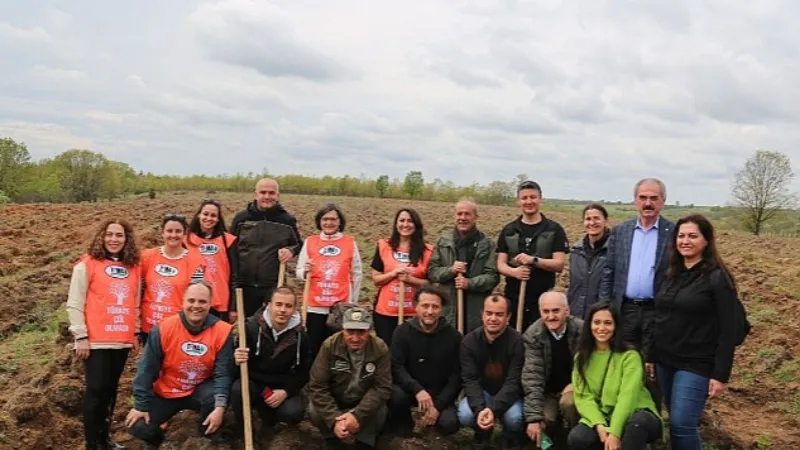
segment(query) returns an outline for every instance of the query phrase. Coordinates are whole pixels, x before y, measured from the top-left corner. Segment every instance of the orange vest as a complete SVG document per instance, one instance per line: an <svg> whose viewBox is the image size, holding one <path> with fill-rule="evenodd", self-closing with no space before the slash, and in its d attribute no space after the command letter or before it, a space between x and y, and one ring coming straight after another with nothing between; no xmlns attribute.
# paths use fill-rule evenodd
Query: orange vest
<svg viewBox="0 0 800 450"><path fill-rule="evenodd" d="M164 319L178 313L182 309L183 295L197 269L204 266L204 260L196 250L190 248L185 256L178 260L169 259L162 255L159 248L154 248L143 251L141 265L143 277L146 288L142 300L142 331L148 333L157 324Z"/></svg>
<svg viewBox="0 0 800 450"><path fill-rule="evenodd" d="M176 314L163 320L159 325L160 338L163 358L159 375L153 386L154 393L163 398L170 399L184 397L191 395L195 387L212 377L217 355L224 345L230 334L232 326L220 320L215 323L197 335L192 335L185 327L180 316Z"/></svg>
<svg viewBox="0 0 800 450"><path fill-rule="evenodd" d="M140 286L141 274L139 266L129 267L119 262L107 259L99 260L84 254L79 261L85 264L88 281L88 288L85 301L85 320L87 328L89 342L133 344L135 338L137 313L136 300Z"/></svg>
<svg viewBox="0 0 800 450"><path fill-rule="evenodd" d="M208 239L192 234L186 240L188 246L197 250L199 254L203 257L205 266L204 278L212 284L213 295L211 307L217 311L222 312L228 312L230 303L230 279L231 273L230 264L227 257L227 249L231 247L236 240L236 236L225 232L225 240L221 235L212 239Z"/></svg>
<svg viewBox="0 0 800 450"><path fill-rule="evenodd" d="M396 277L381 287L379 292L375 312L385 316L397 316L399 300L398 295L400 281ZM384 273L388 273L402 264L409 262L409 255L406 248L393 251L388 240L383 239L378 242L379 255L384 265ZM426 243L421 261L415 267L411 275L416 278L426 278L428 267L432 252L432 246ZM413 298L418 288L409 284L405 284L404 301L404 317L410 317L416 314L413 302Z"/></svg>
<svg viewBox="0 0 800 450"><path fill-rule="evenodd" d="M309 307L329 307L339 302L347 302L351 292L351 267L354 254L354 238L350 236L344 236L335 240L324 240L318 235L307 238L306 247L308 258L313 264L309 277Z"/></svg>

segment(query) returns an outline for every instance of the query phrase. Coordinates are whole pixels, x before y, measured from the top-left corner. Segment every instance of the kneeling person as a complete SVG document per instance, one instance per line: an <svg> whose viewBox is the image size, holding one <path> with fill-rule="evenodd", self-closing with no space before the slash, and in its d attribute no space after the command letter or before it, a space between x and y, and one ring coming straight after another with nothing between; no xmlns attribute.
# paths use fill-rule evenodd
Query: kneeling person
<svg viewBox="0 0 800 450"><path fill-rule="evenodd" d="M392 393L390 357L387 345L380 339L370 334L372 323L371 314L361 307L354 307L344 312L342 324L343 330L325 340L313 364L308 385L309 415L312 422L321 432L325 438L327 448L339 448L343 443L350 444L357 442L362 448L374 448L377 437L386 420L387 412L386 404Z"/></svg>
<svg viewBox="0 0 800 450"><path fill-rule="evenodd" d="M393 387L390 403L392 420L399 435L406 435L414 428L410 408L417 405L424 414L422 421L423 426L435 426L445 435L457 432L459 425L456 413L455 402L461 388L458 354L462 335L441 315L446 303L446 294L432 285L425 285L418 290L414 299L417 316L396 328L391 349Z"/></svg>
<svg viewBox="0 0 800 450"><path fill-rule="evenodd" d="M217 441L216 433L220 428L228 401L231 382L233 347L231 325L209 314L212 293L210 284L202 279L191 283L184 293L182 311L178 314L165 319L153 328L149 335L133 384L134 406L125 420L131 435L144 441L146 450L158 449L165 438L160 426L182 410L194 410L200 413L199 431L205 436Z"/></svg>
<svg viewBox="0 0 800 450"><path fill-rule="evenodd" d="M574 354L576 353L583 320L570 316L567 298L562 292L547 291L540 296L538 304L541 317L528 328L523 335L525 350L525 360L521 377L523 390L525 394L524 403L525 418L528 424L526 432L530 439L541 446L542 433L546 428L549 434L560 432L565 438L568 433L579 422L579 415L575 406L571 381ZM562 421L566 423L566 430L561 425Z"/></svg>
<svg viewBox="0 0 800 450"><path fill-rule="evenodd" d="M458 405L458 417L462 426L475 428L475 444L472 448L486 448L491 437L496 418L502 423L506 450L520 447L524 425L522 393L520 378L524 360L524 346L519 333L509 326L510 302L501 295L491 295L484 300L482 316L483 326L472 331L463 338L460 350L460 362L465 396Z"/></svg>
<svg viewBox="0 0 800 450"><path fill-rule="evenodd" d="M306 384L311 363L311 353L309 339L301 323L300 315L297 309L297 298L295 293L290 287L279 287L274 290L268 303L246 321L246 342L249 348L238 348L233 352L236 365L248 362L249 388L250 401L254 409L258 411L262 419L262 432L266 431L268 426L278 422L296 424L302 421L305 409L299 393ZM238 423L243 426L243 408L241 379L237 379L232 386L232 404Z"/></svg>

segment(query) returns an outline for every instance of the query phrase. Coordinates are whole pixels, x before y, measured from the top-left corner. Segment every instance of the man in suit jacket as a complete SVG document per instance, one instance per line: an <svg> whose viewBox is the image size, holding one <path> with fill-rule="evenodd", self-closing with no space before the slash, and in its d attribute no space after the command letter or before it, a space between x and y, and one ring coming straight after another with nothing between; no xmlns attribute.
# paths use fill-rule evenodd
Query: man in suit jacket
<svg viewBox="0 0 800 450"><path fill-rule="evenodd" d="M641 349L642 335L651 327L654 310L654 298L668 265L668 250L672 244L674 223L659 215L666 201L666 189L663 181L653 178L646 178L639 181L634 187L634 198L638 216L614 227L608 242L608 250L600 292L600 299L610 300L620 315L622 322L622 331L626 341Z"/></svg>

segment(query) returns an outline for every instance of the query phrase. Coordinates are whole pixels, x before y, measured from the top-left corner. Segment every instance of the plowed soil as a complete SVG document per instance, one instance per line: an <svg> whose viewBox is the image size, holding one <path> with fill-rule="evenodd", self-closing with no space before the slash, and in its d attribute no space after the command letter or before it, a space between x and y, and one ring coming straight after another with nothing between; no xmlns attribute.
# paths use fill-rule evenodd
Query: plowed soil
<svg viewBox="0 0 800 450"><path fill-rule="evenodd" d="M111 203L68 205L16 205L0 207L0 403L0 449L82 449L81 403L83 386L83 367L73 357L64 308L72 265L85 250L99 223L110 217L128 218L136 228L140 248L156 246L160 240L157 227L160 217L167 212L193 213L203 193L165 194L156 199L137 198ZM735 275L754 328L746 343L737 350L733 379L724 397L710 401L703 418L703 437L709 449L800 449L800 268L796 256L800 250L800 239L755 237L733 232L723 232L719 240L723 256ZM421 213L430 243L452 225L451 204L351 198L336 198L348 215L348 232L355 235L367 268L377 239L389 236L395 210L409 204ZM299 427L278 427L261 444L261 449L303 449L323 447L322 437L307 421ZM196 414L186 411L170 422L167 446L175 449L242 448L241 441L214 447L196 435ZM463 431L447 440L427 431L411 438L381 437L379 449L462 449L470 440L471 433ZM140 444L130 439L121 423L132 404L130 384L137 358L130 358L123 378L112 427L116 440L135 450ZM283 195L282 202L300 221L303 236L314 232L313 213L325 198ZM517 216L516 208L481 207L479 226L485 232L495 237L503 225ZM563 224L573 242L583 233L579 214L548 213L544 204L545 214ZM250 200L248 195L221 194L227 221ZM366 275L362 290L362 300L369 303L375 292ZM226 420L225 434L233 435L232 420ZM563 288L568 276L565 270L558 280Z"/></svg>

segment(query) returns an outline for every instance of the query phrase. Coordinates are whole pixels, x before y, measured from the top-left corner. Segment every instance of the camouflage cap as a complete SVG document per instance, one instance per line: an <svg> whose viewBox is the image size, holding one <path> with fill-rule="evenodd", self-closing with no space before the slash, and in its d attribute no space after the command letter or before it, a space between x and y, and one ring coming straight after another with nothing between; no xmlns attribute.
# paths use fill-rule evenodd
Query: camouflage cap
<svg viewBox="0 0 800 450"><path fill-rule="evenodd" d="M344 312L342 323L342 328L350 330L367 330L372 328L372 317L370 312L361 307L352 307Z"/></svg>

